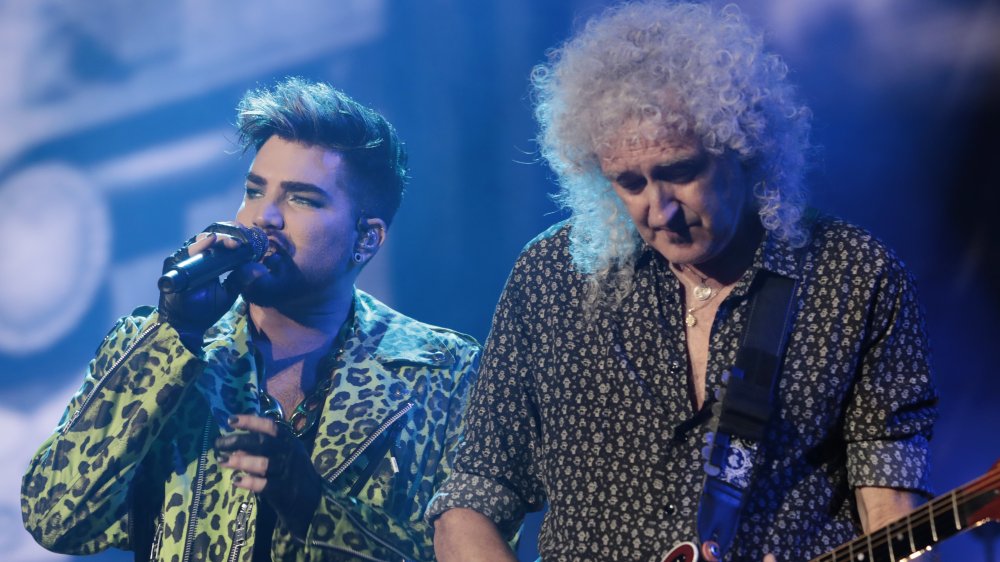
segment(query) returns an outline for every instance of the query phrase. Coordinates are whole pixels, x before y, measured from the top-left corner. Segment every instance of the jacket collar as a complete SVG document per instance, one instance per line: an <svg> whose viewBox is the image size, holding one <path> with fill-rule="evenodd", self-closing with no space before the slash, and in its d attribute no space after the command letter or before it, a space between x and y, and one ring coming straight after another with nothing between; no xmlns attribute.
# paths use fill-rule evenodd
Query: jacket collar
<svg viewBox="0 0 1000 562"><path fill-rule="evenodd" d="M457 359L442 339L418 322L394 311L370 295L360 290L355 290L355 320L354 335L360 340L367 354L382 365L400 362L429 365L436 367L447 367L455 363Z"/></svg>

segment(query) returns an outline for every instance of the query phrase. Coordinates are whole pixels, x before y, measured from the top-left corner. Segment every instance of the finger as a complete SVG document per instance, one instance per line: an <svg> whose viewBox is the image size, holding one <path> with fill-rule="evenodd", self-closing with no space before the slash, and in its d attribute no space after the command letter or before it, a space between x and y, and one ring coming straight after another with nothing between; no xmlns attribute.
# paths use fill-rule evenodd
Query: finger
<svg viewBox="0 0 1000 562"><path fill-rule="evenodd" d="M226 468L244 472L252 476L263 477L267 474L269 459L263 456L251 455L238 451L231 454L225 453L220 453L219 458L220 465Z"/></svg>
<svg viewBox="0 0 1000 562"><path fill-rule="evenodd" d="M764 558L764 562L777 562L775 557L771 554L766 554Z"/></svg>
<svg viewBox="0 0 1000 562"><path fill-rule="evenodd" d="M232 250L242 246L242 241L224 233L206 232L202 232L197 235L195 239L187 248L188 252L188 256L193 256L203 252L212 247L221 247Z"/></svg>
<svg viewBox="0 0 1000 562"><path fill-rule="evenodd" d="M273 419L258 416L244 414L246 415L235 415L230 417L228 421L229 425L235 429L241 429L257 433L261 433L272 437L276 437L278 433L276 424Z"/></svg>
<svg viewBox="0 0 1000 562"><path fill-rule="evenodd" d="M233 477L233 482L236 487L243 488L258 493L262 492L268 481L264 478L247 474L239 474Z"/></svg>
<svg viewBox="0 0 1000 562"><path fill-rule="evenodd" d="M189 257L202 253L214 244L218 238L215 233L201 233L196 236L195 241L188 245L187 249Z"/></svg>
<svg viewBox="0 0 1000 562"><path fill-rule="evenodd" d="M234 249L239 247L244 244L239 240L233 237L223 233L218 233L217 238L225 248L230 249Z"/></svg>
<svg viewBox="0 0 1000 562"><path fill-rule="evenodd" d="M240 431L238 432L229 434L218 437L215 441L215 447L218 453L227 453L231 454L237 451L242 451L249 454L258 455L262 455L266 454L268 436L261 433L252 433Z"/></svg>

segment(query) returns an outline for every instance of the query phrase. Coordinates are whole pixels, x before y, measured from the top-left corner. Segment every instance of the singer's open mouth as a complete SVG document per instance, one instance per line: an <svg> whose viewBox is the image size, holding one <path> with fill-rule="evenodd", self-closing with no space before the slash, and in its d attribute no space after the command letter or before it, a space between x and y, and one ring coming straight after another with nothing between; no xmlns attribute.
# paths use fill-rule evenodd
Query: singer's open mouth
<svg viewBox="0 0 1000 562"><path fill-rule="evenodd" d="M273 256L278 255L282 257L290 257L289 251L279 242L269 237L267 249L261 259L261 261L265 260Z"/></svg>

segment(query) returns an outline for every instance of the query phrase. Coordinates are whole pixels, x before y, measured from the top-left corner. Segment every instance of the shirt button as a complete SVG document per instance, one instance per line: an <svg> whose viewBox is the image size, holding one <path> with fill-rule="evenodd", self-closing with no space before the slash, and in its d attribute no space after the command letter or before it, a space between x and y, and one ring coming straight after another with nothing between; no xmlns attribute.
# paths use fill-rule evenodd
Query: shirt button
<svg viewBox="0 0 1000 562"><path fill-rule="evenodd" d="M439 364L444 362L446 357L445 353L441 351L435 351L430 354L431 360L435 363Z"/></svg>
<svg viewBox="0 0 1000 562"><path fill-rule="evenodd" d="M676 512L676 506L671 503L666 505L663 509L664 513L669 516L673 516Z"/></svg>

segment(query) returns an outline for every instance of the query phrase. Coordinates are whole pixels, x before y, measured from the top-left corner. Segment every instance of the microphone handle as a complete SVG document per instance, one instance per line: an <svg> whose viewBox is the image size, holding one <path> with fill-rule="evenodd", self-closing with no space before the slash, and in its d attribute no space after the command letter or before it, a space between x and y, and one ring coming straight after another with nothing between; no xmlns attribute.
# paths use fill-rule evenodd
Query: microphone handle
<svg viewBox="0 0 1000 562"><path fill-rule="evenodd" d="M252 260L254 256L254 250L245 244L235 249L229 249L211 248L201 253L179 262L159 278L157 285L160 291L164 293L174 293L186 290L217 278L221 275L239 266Z"/></svg>

